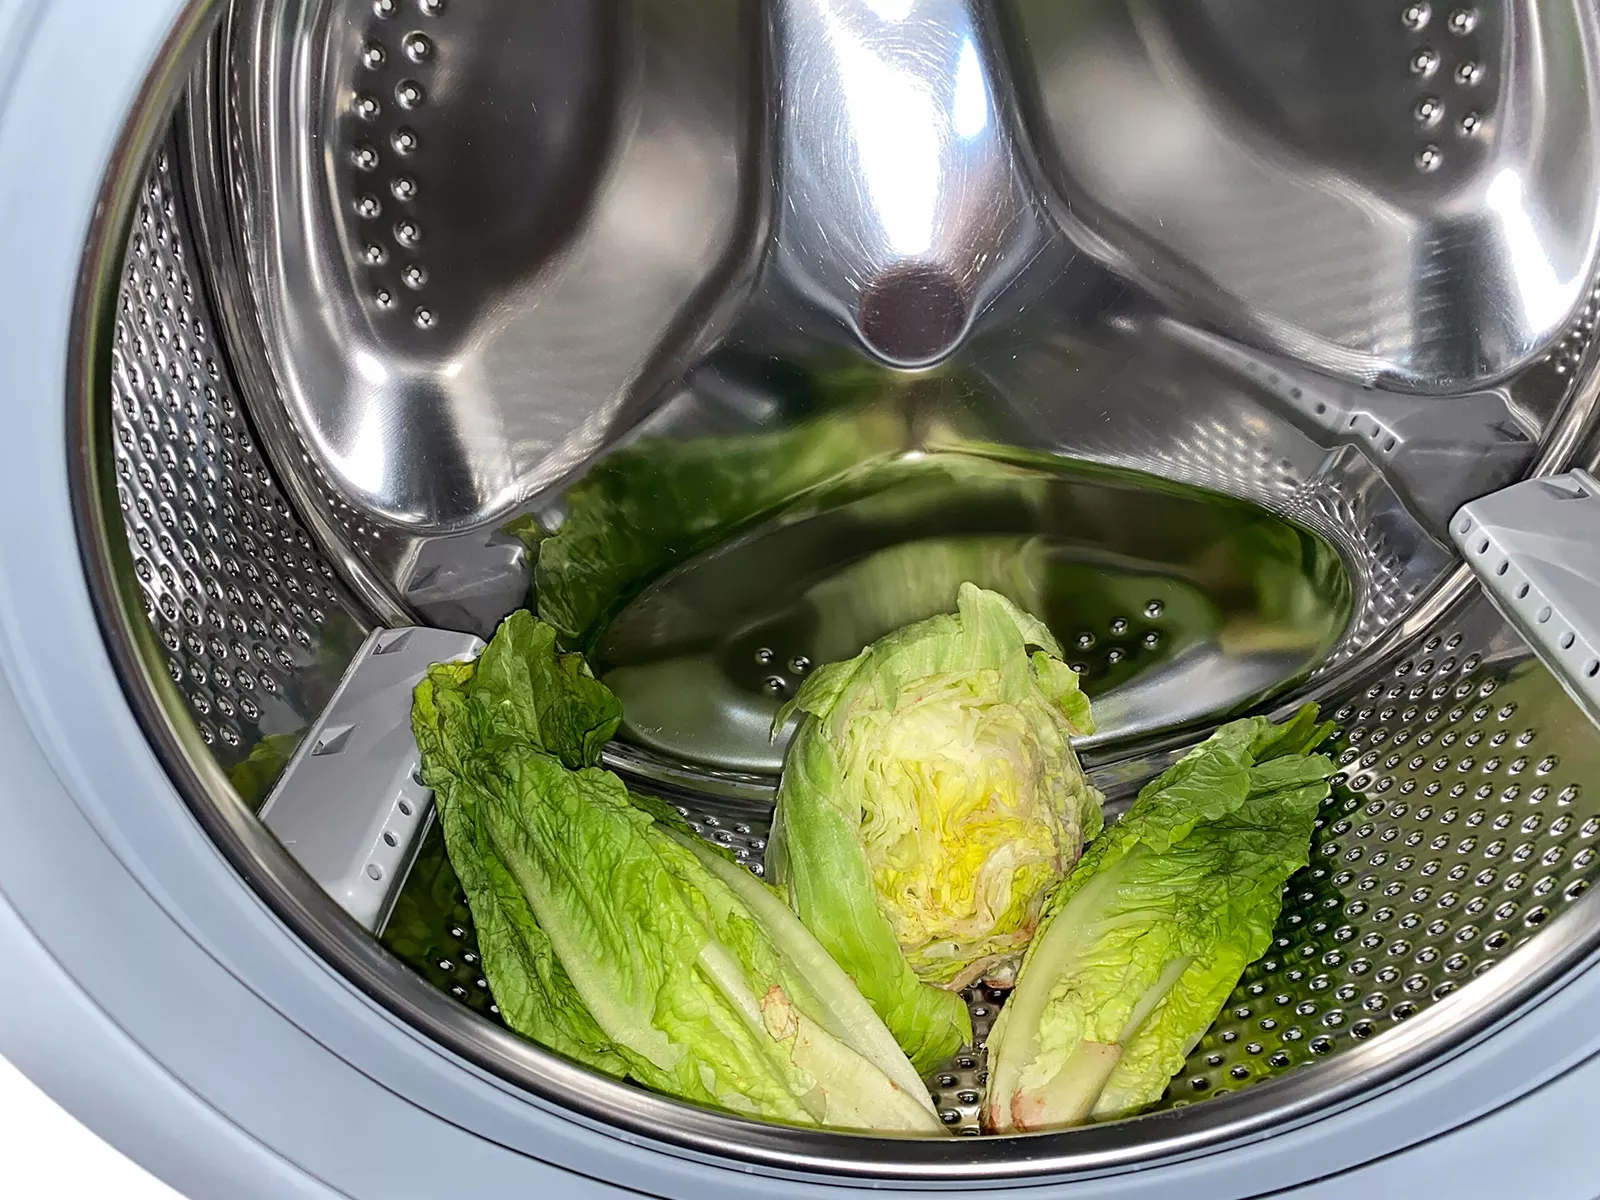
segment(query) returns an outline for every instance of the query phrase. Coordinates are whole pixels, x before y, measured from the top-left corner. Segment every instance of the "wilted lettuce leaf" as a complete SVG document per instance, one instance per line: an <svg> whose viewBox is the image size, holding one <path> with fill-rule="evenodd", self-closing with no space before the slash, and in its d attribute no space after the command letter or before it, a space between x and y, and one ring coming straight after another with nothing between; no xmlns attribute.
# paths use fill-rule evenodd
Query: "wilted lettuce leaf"
<svg viewBox="0 0 1600 1200"><path fill-rule="evenodd" d="M943 1130L914 1071L874 1013L807 931L764 884L684 833L681 818L664 805L631 796L619 778L592 765L620 716L615 700L575 655L556 654L554 630L524 613L510 617L477 664L435 665L417 691L412 714L426 781L433 786L450 858L468 894L487 977L508 1026L579 1061L680 1097L785 1122L887 1130Z"/></svg>
<svg viewBox="0 0 1600 1200"><path fill-rule="evenodd" d="M490 722L490 729L478 733L486 743L503 737L527 743L574 769L594 764L621 721L622 709L615 696L592 675L580 654L556 652L554 629L520 610L507 618L475 664L464 690Z"/></svg>
<svg viewBox="0 0 1600 1200"><path fill-rule="evenodd" d="M1068 739L1092 730L1087 705L1048 628L1003 597L968 584L958 589L958 613L932 617L887 635L850 661L830 664L812 675L790 706L807 714L787 752L767 867L805 922L856 982L920 1069L929 1070L971 1037L969 1017L955 989L1015 961L1032 935L1047 894L1101 824L1099 796L1085 781Z"/></svg>
<svg viewBox="0 0 1600 1200"><path fill-rule="evenodd" d="M1023 961L1018 983L989 1037L990 1077L984 1112L985 1126L999 1132L1052 1127L1131 1114L1157 1099L1225 1002L1246 966L1268 948L1287 877L1307 863L1312 829L1334 765L1325 757L1308 754L1329 732L1309 705L1283 728L1258 717L1229 724L1142 790L1126 815L1095 842L1050 900L1046 919Z"/></svg>
<svg viewBox="0 0 1600 1200"><path fill-rule="evenodd" d="M620 716L620 708L605 687L587 676L577 655L559 659L550 652L554 635L523 612L509 617L478 662L437 664L417 688L413 704L413 728L422 756L424 781L434 789L436 810L453 867L469 900L486 978L505 1023L565 1055L613 1075L626 1074L626 1063L596 1024L507 868L491 849L480 805L481 791L466 776L478 757L525 745L582 765L594 761ZM519 666L508 660L516 648L531 651L544 649ZM567 709L563 719L539 721L557 703ZM533 679L539 678L542 697L532 695Z"/></svg>

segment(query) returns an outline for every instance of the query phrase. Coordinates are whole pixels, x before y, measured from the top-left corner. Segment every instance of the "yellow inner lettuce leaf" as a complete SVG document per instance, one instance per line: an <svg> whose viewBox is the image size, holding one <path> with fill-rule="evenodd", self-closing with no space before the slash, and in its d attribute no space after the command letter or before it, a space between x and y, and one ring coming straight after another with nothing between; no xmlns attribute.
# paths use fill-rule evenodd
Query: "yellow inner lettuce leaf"
<svg viewBox="0 0 1600 1200"><path fill-rule="evenodd" d="M929 677L889 709L858 711L851 717L846 772L859 778L862 801L861 833L875 887L908 961L921 977L939 984L961 986L1017 954L1037 926L1045 895L1077 853L1081 835L1069 788L1055 769L1069 736L1064 720L1045 705L995 703L1001 684L998 670Z"/></svg>
<svg viewBox="0 0 1600 1200"><path fill-rule="evenodd" d="M955 992L978 978L1002 975L1014 967L1041 919L1047 895L1102 825L1100 795L1086 783L1069 739L1093 730L1089 706L1048 627L999 594L966 582L957 593L957 611L910 624L878 640L854 658L818 669L776 720L779 728L795 709L806 714L787 753L766 865L808 927L851 976L920 1070L930 1070L971 1036L967 1013Z"/></svg>

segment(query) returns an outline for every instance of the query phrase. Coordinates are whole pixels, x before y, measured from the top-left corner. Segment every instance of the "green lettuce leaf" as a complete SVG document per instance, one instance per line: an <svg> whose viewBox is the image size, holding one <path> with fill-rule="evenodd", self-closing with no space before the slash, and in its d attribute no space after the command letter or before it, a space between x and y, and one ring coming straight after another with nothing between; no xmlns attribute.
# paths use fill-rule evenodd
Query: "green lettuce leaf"
<svg viewBox="0 0 1600 1200"><path fill-rule="evenodd" d="M1050 901L1046 919L1023 960L1016 987L989 1037L990 1075L984 1111L985 1128L1000 1132L1056 1127L1132 1114L1157 1099L1221 1009L1245 968L1269 946L1287 878L1308 861L1312 830L1334 766L1328 758L1307 753L1329 733L1309 705L1283 728L1259 718L1230 723L1142 790L1127 814L1092 845Z"/></svg>
<svg viewBox="0 0 1600 1200"><path fill-rule="evenodd" d="M264 803L304 735L305 729L300 729L292 733L267 735L254 745L249 754L229 771L230 781L243 802L254 810Z"/></svg>
<svg viewBox="0 0 1600 1200"><path fill-rule="evenodd" d="M801 727L786 756L781 796L783 819L774 824L765 863L808 929L855 983L921 1074L930 1072L972 1039L970 1015L961 996L922 982L906 961L891 924L879 907L869 864L860 843L859 814L840 807L829 798L843 794L837 761L813 722ZM791 797L804 793L809 799L795 803Z"/></svg>
<svg viewBox="0 0 1600 1200"><path fill-rule="evenodd" d="M586 646L616 611L665 570L869 458L899 448L905 439L902 422L884 413L870 412L854 416L827 416L781 432L685 440L645 439L598 462L567 494L568 515L558 528L542 539L524 528L517 533L537 550L533 592L539 614L568 644Z"/></svg>
<svg viewBox="0 0 1600 1200"><path fill-rule="evenodd" d="M1101 824L1100 796L1085 782L1069 738L1093 730L1087 704L1049 628L998 594L967 584L958 589L956 614L942 614L892 632L848 662L830 664L814 673L776 720L779 728L795 708L806 714L786 754L767 866L805 923L854 980L920 1070L930 1070L970 1038L970 1021L956 989L1012 966L1032 935L1049 892Z"/></svg>
<svg viewBox="0 0 1600 1200"><path fill-rule="evenodd" d="M615 701L575 655L558 655L551 627L520 613L507 621L477 663L435 665L417 690L412 715L426 782L433 786L450 859L463 884L477 931L485 974L508 1026L580 1062L679 1097L777 1121L890 1131L943 1131L918 1078L886 1029L814 939L767 886L684 832L687 824L664 803L631 796L619 778L592 765L619 717Z"/></svg>
<svg viewBox="0 0 1600 1200"><path fill-rule="evenodd" d="M622 707L610 690L593 677L581 655L556 653L554 629L520 609L506 619L478 660L466 689L492 726L482 734L488 741L503 738L525 742L574 769L594 764L621 722Z"/></svg>
<svg viewBox="0 0 1600 1200"><path fill-rule="evenodd" d="M616 1077L626 1074L626 1060L612 1047L577 992L515 881L491 849L479 805L480 791L463 780L473 758L486 747L496 750L521 744L563 750L580 758L585 737L573 731L579 720L549 723L556 741L539 741L538 707L527 697L506 695L507 679L532 679L532 673L511 671L502 660L493 672L480 672L480 663L494 667L509 645L533 646L543 640L529 637L527 614L514 614L477 662L439 664L432 667L414 694L412 724L423 762L423 780L434 790L436 811L452 865L469 902L485 975L504 1021L513 1029L536 1032L539 1041L560 1053ZM583 687L581 675L560 670L553 661L530 665L549 683L568 682L573 699L588 694L599 725L612 721L602 698Z"/></svg>

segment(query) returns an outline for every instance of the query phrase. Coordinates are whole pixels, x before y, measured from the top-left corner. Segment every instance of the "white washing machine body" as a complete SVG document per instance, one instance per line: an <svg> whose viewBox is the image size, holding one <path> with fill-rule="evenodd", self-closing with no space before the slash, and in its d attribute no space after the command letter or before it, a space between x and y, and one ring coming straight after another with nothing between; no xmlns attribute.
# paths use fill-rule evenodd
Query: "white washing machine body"
<svg viewBox="0 0 1600 1200"><path fill-rule="evenodd" d="M136 719L109 657L90 592L72 510L65 400L81 272L103 182L130 123L152 122L166 81L148 77L188 20L182 0L4 0L0 15L0 358L6 363L5 434L0 440L0 955L0 1050L99 1134L187 1194L199 1197L427 1197L439 1194L795 1198L846 1195L880 1182L727 1160L580 1116L531 1095L431 1042L318 958L252 890L187 808ZM1579 1199L1600 1193L1600 1167L1587 1149L1587 1115L1600 1098L1600 966L1525 961L1520 970L1553 974L1534 1000L1470 1033L1426 1066L1325 1111L1311 1111L1219 1146L1198 1146L1138 1169L988 1184L958 1177L886 1184L910 1196L990 1192L1103 1200L1185 1197L1530 1196Z"/></svg>

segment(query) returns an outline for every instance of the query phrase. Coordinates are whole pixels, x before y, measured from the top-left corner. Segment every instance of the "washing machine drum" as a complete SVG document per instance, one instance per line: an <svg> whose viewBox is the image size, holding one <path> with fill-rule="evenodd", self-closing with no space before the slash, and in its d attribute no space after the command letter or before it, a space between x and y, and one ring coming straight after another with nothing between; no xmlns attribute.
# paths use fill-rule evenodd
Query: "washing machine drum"
<svg viewBox="0 0 1600 1200"><path fill-rule="evenodd" d="M582 0L23 0L1 7L0 214L8 423L0 445L0 927L4 1051L107 1137L194 1196L825 1196L863 1187L1106 1197L1408 1194L1591 1196L1600 1186L1581 1121L1600 1092L1600 912L1586 890L1600 872L1600 498L1594 478L1600 155L1600 16L1583 0L1524 5L1351 0L1325 12L1241 0L609 2ZM986 1044L1015 982L1004 969L924 966L967 1045L914 1048L929 1103L890 1043L882 1103L849 1121L918 1132L839 1131L810 1099L778 1122L731 1094L640 1053L536 1037L503 958L519 949L559 999L573 961L525 909L532 868L487 883L448 772L413 737L413 689L447 697L505 618L566 648L561 684L620 701L585 728L588 777L724 890L794 926L795 829L769 847L786 750L844 686L821 667L971 598L970 583L1011 600L1025 640L1093 703L1074 750L1113 831L1141 788L1229 719L1320 706L1333 777L1278 917L1159 1099L1072 1127L1008 1134ZM652 952L623 938L574 1004L603 1025L617 957ZM855 990L831 961L804 973ZM957 748L940 769L973 788ZM569 879L579 898L617 880Z"/></svg>

